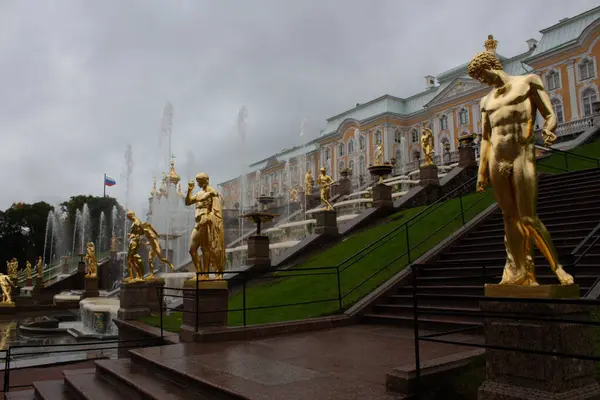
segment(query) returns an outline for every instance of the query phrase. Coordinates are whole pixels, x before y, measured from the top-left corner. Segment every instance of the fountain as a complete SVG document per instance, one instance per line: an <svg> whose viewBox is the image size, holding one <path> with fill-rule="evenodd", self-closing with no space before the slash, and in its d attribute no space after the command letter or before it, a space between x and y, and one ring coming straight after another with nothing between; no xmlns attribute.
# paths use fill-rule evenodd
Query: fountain
<svg viewBox="0 0 600 400"><path fill-rule="evenodd" d="M111 212L111 237L118 237L118 209L116 205L113 205Z"/></svg>
<svg viewBox="0 0 600 400"><path fill-rule="evenodd" d="M106 235L106 224L105 215L103 211L102 211L100 215L99 227L98 238L96 242L98 243L98 250L101 251L105 250L106 244L107 244Z"/></svg>
<svg viewBox="0 0 600 400"><path fill-rule="evenodd" d="M81 253L85 253L85 247L87 243L90 239L91 233L91 217L88 205L84 204L82 208L81 215Z"/></svg>
<svg viewBox="0 0 600 400"><path fill-rule="evenodd" d="M81 230L82 225L81 221L82 217L81 212L78 208L78 210L76 210L75 218L73 226L73 242L71 255L74 256L75 252L76 240L78 236L76 235L82 236L82 228Z"/></svg>
<svg viewBox="0 0 600 400"><path fill-rule="evenodd" d="M58 327L66 327L68 333L78 339L114 339L118 337L118 329L112 320L117 318L117 312L120 306L120 302L118 298L97 297L83 299L79 303L79 309L80 321L60 323Z"/></svg>

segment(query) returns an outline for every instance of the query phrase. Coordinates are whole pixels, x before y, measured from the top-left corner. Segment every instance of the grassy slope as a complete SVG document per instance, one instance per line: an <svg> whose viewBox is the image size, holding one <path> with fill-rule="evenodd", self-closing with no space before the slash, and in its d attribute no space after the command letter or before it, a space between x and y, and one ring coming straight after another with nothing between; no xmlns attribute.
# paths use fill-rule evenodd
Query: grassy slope
<svg viewBox="0 0 600 400"><path fill-rule="evenodd" d="M599 166L596 162L592 160L578 159L573 156L568 155L566 159L564 154L555 154L547 158L538 161L538 172L560 173L568 171L582 170ZM600 158L600 140L596 140L597 141L575 148L569 152L596 159Z"/></svg>

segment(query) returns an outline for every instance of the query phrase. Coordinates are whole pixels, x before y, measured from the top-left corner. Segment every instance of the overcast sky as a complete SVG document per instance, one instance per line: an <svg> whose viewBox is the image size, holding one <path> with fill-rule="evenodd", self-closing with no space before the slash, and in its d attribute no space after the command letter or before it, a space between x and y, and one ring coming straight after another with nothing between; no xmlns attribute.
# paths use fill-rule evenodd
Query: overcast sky
<svg viewBox="0 0 600 400"><path fill-rule="evenodd" d="M142 212L156 172L158 139L162 112L168 99L174 107L172 144L177 168L186 183L190 171L209 173L213 185L240 174L240 162L250 163L300 143L299 131L302 119L307 117L305 139L317 137L327 118L386 93L406 98L424 88L424 75L435 75L469 60L481 48L487 34L492 33L499 41L498 53L509 57L526 50L525 39L540 38L539 30L598 5L594 0L505 0L500 3L486 0L448 1L254 0L250 1L66 0L1 0L0 5L0 129L0 209L7 208L12 202L45 200L53 203L77 194L102 195L104 172L116 179L118 185L106 191L124 203L124 156L128 142L132 145L134 163L129 207ZM243 156L236 144L236 118L241 106L248 108L248 134Z"/></svg>

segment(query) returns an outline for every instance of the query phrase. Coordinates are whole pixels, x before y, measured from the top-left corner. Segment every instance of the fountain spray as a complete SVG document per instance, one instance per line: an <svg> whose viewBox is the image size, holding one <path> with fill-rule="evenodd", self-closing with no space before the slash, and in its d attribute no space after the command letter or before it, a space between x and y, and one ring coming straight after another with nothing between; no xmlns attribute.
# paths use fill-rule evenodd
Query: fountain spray
<svg viewBox="0 0 600 400"><path fill-rule="evenodd" d="M131 177L134 165L133 158L132 148L131 144L128 144L126 150L124 157L126 170L125 175L125 209L128 210L128 206L131 187ZM124 236L123 245L123 251L127 251L127 220L125 217L124 222L124 228L123 232Z"/></svg>
<svg viewBox="0 0 600 400"><path fill-rule="evenodd" d="M237 121L237 133L239 137L241 149L240 155L244 155L246 154L244 150L246 141L247 127L248 111L246 106L242 106L238 112ZM245 189L246 167L245 156L240 157L242 175L241 175L239 184L240 196L239 209L240 215L243 213L245 200ZM240 238L242 238L244 233L244 219L240 217L239 222Z"/></svg>

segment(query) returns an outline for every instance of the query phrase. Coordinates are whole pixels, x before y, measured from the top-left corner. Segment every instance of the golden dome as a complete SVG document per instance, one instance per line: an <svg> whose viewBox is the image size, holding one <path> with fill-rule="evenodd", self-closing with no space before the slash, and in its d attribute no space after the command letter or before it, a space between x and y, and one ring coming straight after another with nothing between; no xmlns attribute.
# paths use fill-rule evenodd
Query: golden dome
<svg viewBox="0 0 600 400"><path fill-rule="evenodd" d="M176 172L174 168L174 160L171 160L171 164L170 171L168 175L168 180L173 184L178 184L180 180L180 177Z"/></svg>
<svg viewBox="0 0 600 400"><path fill-rule="evenodd" d="M157 196L158 194L157 188L156 185L156 178L155 176L153 183L153 187L150 196L153 197Z"/></svg>

